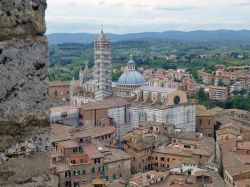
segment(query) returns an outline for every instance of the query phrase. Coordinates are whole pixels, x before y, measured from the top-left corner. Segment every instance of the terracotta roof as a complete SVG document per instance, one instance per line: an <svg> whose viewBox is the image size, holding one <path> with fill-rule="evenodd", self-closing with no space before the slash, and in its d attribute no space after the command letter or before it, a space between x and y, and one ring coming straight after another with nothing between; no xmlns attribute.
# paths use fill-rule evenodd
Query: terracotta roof
<svg viewBox="0 0 250 187"><path fill-rule="evenodd" d="M216 142L220 147L223 153L224 153L236 150L236 143L237 139L231 139L229 140L217 140Z"/></svg>
<svg viewBox="0 0 250 187"><path fill-rule="evenodd" d="M56 162L54 165L53 163L51 167L54 168L55 166L56 170L56 173L64 172L70 170L69 166L68 166L63 162Z"/></svg>
<svg viewBox="0 0 250 187"><path fill-rule="evenodd" d="M196 116L201 116L206 117L215 116L207 110L205 109L196 107Z"/></svg>
<svg viewBox="0 0 250 187"><path fill-rule="evenodd" d="M224 110L224 109L219 107L215 107L209 110L209 111L214 114L217 114L215 113L220 112Z"/></svg>
<svg viewBox="0 0 250 187"><path fill-rule="evenodd" d="M115 132L116 130L117 129L113 126L108 126L102 127L96 126L98 127L94 127L83 129L81 129L75 132L67 132L61 133L55 134L57 133L52 133L51 138L51 142L58 142L68 140L72 138L72 137L76 138L80 138L89 137L89 136L94 139L95 138L97 138L107 134L111 134Z"/></svg>
<svg viewBox="0 0 250 187"><path fill-rule="evenodd" d="M94 102L88 103L82 106L80 110L91 110L98 109L109 108L121 106L129 105L129 103L127 99L119 97L114 97L116 96L112 97L111 97L101 101Z"/></svg>
<svg viewBox="0 0 250 187"><path fill-rule="evenodd" d="M113 149L112 148L108 149L110 153L106 155L105 156L104 163L116 162L117 161L123 160L127 160L131 158L131 156L125 152L121 150L117 149Z"/></svg>
<svg viewBox="0 0 250 187"><path fill-rule="evenodd" d="M191 140L198 141L202 140L203 137L202 134L195 132L182 131L174 138L180 139Z"/></svg>
<svg viewBox="0 0 250 187"><path fill-rule="evenodd" d="M238 136L239 134L240 133L235 130L230 128L223 128L221 129L220 129L216 131L216 135L220 135L224 134L229 133L233 135Z"/></svg>
<svg viewBox="0 0 250 187"><path fill-rule="evenodd" d="M73 105L62 105L64 106L60 106L52 107L50 110L51 113L58 113L56 112L61 113L66 112L70 110L77 110L80 108Z"/></svg>
<svg viewBox="0 0 250 187"><path fill-rule="evenodd" d="M192 153L191 152L182 150L183 149L168 147L160 146L160 147L154 150L154 152L162 153L166 154L177 155L189 157L191 157Z"/></svg>
<svg viewBox="0 0 250 187"><path fill-rule="evenodd" d="M66 133L72 130L73 128L73 127L65 125L53 123L52 125L51 123L51 132L55 134L61 134Z"/></svg>
<svg viewBox="0 0 250 187"><path fill-rule="evenodd" d="M104 156L93 143L89 143L84 146L84 151L87 155L88 153L88 155L90 159L95 158L97 158L104 157Z"/></svg>
<svg viewBox="0 0 250 187"><path fill-rule="evenodd" d="M196 150L192 151L193 154L206 156L210 156L210 155L204 148L200 148L198 149L194 149Z"/></svg>
<svg viewBox="0 0 250 187"><path fill-rule="evenodd" d="M235 181L234 182L237 187L246 187L250 185L250 179L244 179Z"/></svg>
<svg viewBox="0 0 250 187"><path fill-rule="evenodd" d="M250 165L232 165L234 166L226 167L225 169L231 176L235 176L240 174L249 173L250 173Z"/></svg>
<svg viewBox="0 0 250 187"><path fill-rule="evenodd" d="M79 145L76 141L68 140L66 141L62 141L57 143L59 144L65 148L70 148L79 147Z"/></svg>
<svg viewBox="0 0 250 187"><path fill-rule="evenodd" d="M223 167L226 168L227 168L238 165L240 166L245 164L237 157L237 155L231 152L228 153L224 154L223 153L223 157L222 159L223 163Z"/></svg>

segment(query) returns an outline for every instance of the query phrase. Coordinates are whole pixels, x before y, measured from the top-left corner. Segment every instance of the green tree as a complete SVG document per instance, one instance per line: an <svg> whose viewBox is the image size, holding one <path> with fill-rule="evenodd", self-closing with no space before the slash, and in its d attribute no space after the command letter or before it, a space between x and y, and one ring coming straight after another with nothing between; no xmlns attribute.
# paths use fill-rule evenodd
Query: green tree
<svg viewBox="0 0 250 187"><path fill-rule="evenodd" d="M208 93L205 92L203 88L200 88L198 92L197 93L196 97L200 102L204 102L208 100L209 96L208 97Z"/></svg>
<svg viewBox="0 0 250 187"><path fill-rule="evenodd" d="M192 76L194 79L198 79L198 76L197 69L192 69Z"/></svg>

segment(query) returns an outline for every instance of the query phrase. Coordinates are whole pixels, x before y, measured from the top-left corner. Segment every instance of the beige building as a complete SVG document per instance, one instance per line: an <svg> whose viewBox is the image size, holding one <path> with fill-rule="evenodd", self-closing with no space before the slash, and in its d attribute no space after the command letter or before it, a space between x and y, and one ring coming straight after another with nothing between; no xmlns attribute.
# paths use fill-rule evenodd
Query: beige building
<svg viewBox="0 0 250 187"><path fill-rule="evenodd" d="M68 104L70 103L70 81L50 81L49 84L49 98L52 105L52 106L56 106Z"/></svg>
<svg viewBox="0 0 250 187"><path fill-rule="evenodd" d="M226 100L228 97L228 91L226 87L218 86L210 86L208 87L209 91L209 97L210 99L219 100Z"/></svg>

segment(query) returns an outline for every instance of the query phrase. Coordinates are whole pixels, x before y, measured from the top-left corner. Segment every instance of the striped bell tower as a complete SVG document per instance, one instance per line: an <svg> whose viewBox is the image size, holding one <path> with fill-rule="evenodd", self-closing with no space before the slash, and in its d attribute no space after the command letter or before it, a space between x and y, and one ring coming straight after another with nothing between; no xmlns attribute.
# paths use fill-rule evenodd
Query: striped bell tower
<svg viewBox="0 0 250 187"><path fill-rule="evenodd" d="M112 95L112 73L111 44L111 40L106 38L104 33L102 29L101 32L98 37L98 38L94 40L94 69L95 89L95 99L98 100L102 100L107 97Z"/></svg>

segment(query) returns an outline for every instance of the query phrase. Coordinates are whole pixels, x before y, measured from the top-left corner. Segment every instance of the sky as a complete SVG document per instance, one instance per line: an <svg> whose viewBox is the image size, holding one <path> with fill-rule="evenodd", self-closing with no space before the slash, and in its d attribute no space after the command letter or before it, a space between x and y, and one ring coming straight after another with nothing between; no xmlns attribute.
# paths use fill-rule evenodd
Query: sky
<svg viewBox="0 0 250 187"><path fill-rule="evenodd" d="M178 30L179 31L206 30L229 29L235 30L250 29L250 0L47 0L48 6L46 12L47 33L76 33L80 32L91 33L98 33L103 26L105 32L118 34L142 32L157 32Z"/></svg>

